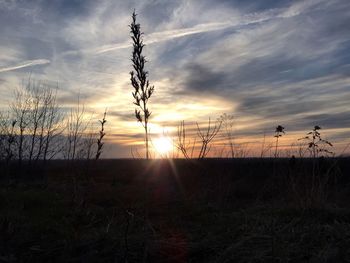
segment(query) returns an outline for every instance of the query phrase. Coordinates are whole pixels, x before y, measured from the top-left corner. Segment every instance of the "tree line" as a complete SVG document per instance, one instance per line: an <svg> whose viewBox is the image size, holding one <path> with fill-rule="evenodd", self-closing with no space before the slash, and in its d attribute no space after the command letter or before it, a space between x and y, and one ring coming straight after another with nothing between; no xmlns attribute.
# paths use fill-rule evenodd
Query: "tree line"
<svg viewBox="0 0 350 263"><path fill-rule="evenodd" d="M7 163L12 160L16 160L20 166L24 161L31 164L56 158L69 160L82 159L99 159L102 152L104 134L105 136L104 126L106 122L106 114L105 112L101 121L100 131L93 131L93 116L87 117L88 115L85 108L78 99L76 105L69 109L66 109L58 105L57 98L58 85L55 86L46 81L38 81L30 78L15 90L13 100L5 112L0 113L0 159Z"/></svg>

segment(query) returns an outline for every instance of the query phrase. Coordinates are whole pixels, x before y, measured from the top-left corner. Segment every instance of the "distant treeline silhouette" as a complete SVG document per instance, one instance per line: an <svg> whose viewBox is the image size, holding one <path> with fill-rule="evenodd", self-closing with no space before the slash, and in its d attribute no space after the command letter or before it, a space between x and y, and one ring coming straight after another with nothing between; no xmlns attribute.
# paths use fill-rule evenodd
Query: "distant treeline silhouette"
<svg viewBox="0 0 350 263"><path fill-rule="evenodd" d="M82 159L98 159L102 153L103 147L103 139L105 135L104 126L106 122L106 111L101 122L101 131L94 130L93 116L89 116L78 98L76 105L70 109L66 110L58 105L57 100L57 95L58 87L52 85L48 82L29 79L24 84L14 92L14 98L7 111L0 114L0 159L7 163L13 160L17 160L20 165L24 160L31 164L36 163L40 160L63 159L69 160Z"/></svg>

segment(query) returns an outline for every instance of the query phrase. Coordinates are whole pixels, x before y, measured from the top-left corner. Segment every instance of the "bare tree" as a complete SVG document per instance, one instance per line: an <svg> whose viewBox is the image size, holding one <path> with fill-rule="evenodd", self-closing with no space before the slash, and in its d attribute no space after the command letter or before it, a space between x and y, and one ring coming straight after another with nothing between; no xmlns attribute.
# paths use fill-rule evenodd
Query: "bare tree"
<svg viewBox="0 0 350 263"><path fill-rule="evenodd" d="M43 155L45 147L45 139L47 122L49 121L50 108L52 104L53 104L55 99L55 95L49 87L43 87L41 93L42 94L41 99L40 113L41 117L40 121L38 123L38 132L36 136L37 138L38 144L37 142L35 161L44 156Z"/></svg>
<svg viewBox="0 0 350 263"><path fill-rule="evenodd" d="M30 137L29 148L29 153L28 158L30 164L35 154L36 144L39 136L38 135L40 124L44 122L45 108L43 104L47 96L47 87L43 87L42 83L35 83L34 81L30 81L27 88L30 97L29 104L28 127L28 132Z"/></svg>
<svg viewBox="0 0 350 263"><path fill-rule="evenodd" d="M132 94L134 99L134 103L138 108L135 109L135 116L137 121L141 123L145 131L146 158L149 159L149 138L148 121L151 114L147 106L148 101L154 91L154 86L149 85L148 73L145 69L146 60L142 53L144 46L142 36L143 34L140 29L140 24L136 23L136 15L135 10L132 15L132 22L130 26L131 30L131 37L133 41L133 50L132 55L133 69L130 73L131 77L131 83L135 91Z"/></svg>
<svg viewBox="0 0 350 263"><path fill-rule="evenodd" d="M222 124L221 120L218 124L216 122L214 126L215 127L211 126L211 121L209 117L208 125L207 128L202 131L201 130L199 127L198 123L196 123L197 125L197 133L201 140L202 145L198 156L198 159L204 159L207 155L210 150L210 144L212 140L213 140L220 130Z"/></svg>
<svg viewBox="0 0 350 263"><path fill-rule="evenodd" d="M94 147L96 139L96 133L94 132L84 132L84 133L82 136L82 141L78 151L77 158L80 159L84 159L89 160L92 158L94 150L95 147Z"/></svg>
<svg viewBox="0 0 350 263"><path fill-rule="evenodd" d="M29 80L25 89L17 89L15 92L15 100L12 104L11 107L14 115L14 119L18 120L17 121L19 132L18 130L17 141L17 155L19 164L21 165L23 158L24 147L25 139L25 131L28 125L29 120L30 104L30 95L27 90L28 87L30 87L30 80Z"/></svg>
<svg viewBox="0 0 350 263"><path fill-rule="evenodd" d="M11 127L8 133L7 138L6 156L6 164L10 163L9 162L13 157L14 156L13 147L15 140L15 128L16 122L14 119L11 124Z"/></svg>
<svg viewBox="0 0 350 263"><path fill-rule="evenodd" d="M1 118L0 129L1 134L0 143L1 146L6 145L3 151L10 155L12 159L16 157L21 166L23 160L28 160L29 163L36 162L41 159L46 160L51 159L62 150L62 141L60 136L63 131L63 117L62 112L56 101L57 91L58 86L53 87L48 82L29 80L14 92L14 100L10 105L10 111L6 120L6 125L4 126L3 118ZM8 143L11 143L11 148L8 147ZM7 143L3 144L5 138Z"/></svg>
<svg viewBox="0 0 350 263"><path fill-rule="evenodd" d="M84 105L80 103L80 98L78 98L77 105L74 107L72 107L66 119L65 129L63 134L66 142L65 143L63 151L63 157L68 160L85 159L92 158L93 154L93 147L95 144L96 133L93 132L91 126L92 122L93 114L89 115Z"/></svg>
<svg viewBox="0 0 350 263"><path fill-rule="evenodd" d="M59 153L62 149L62 143L57 144L58 139L62 134L65 128L63 122L64 117L60 108L57 102L57 89L54 94L52 92L50 101L48 101L47 106L47 110L46 121L44 127L44 133L43 140L44 138L43 153L43 160L45 161L51 159Z"/></svg>
<svg viewBox="0 0 350 263"><path fill-rule="evenodd" d="M5 155L7 145L6 140L7 142L8 126L8 118L6 118L0 111L0 160L1 160L5 159L6 153Z"/></svg>
<svg viewBox="0 0 350 263"><path fill-rule="evenodd" d="M82 142L82 138L85 131L88 125L86 124L84 119L85 109L84 105L80 106L80 101L78 98L78 102L76 107L71 109L68 118L66 128L66 144L65 155L66 159L70 160L74 160L76 157L79 148Z"/></svg>
<svg viewBox="0 0 350 263"><path fill-rule="evenodd" d="M14 157L15 153L14 151L15 151L14 147L16 136L15 130L16 120L11 120L11 119L8 113L6 117L4 115L0 113L0 158L1 160L5 160L5 163L8 164L10 160Z"/></svg>
<svg viewBox="0 0 350 263"><path fill-rule="evenodd" d="M57 91L58 86L52 87L48 82L40 81L36 81L29 79L25 86L15 91L15 101L12 105L13 117L17 122L17 143L18 159L20 163L24 159L28 159L29 163L33 161L37 162L40 159L46 160L54 157L62 147L55 147L58 145L52 145L53 140L59 136L62 132L62 113L56 101Z"/></svg>
<svg viewBox="0 0 350 263"><path fill-rule="evenodd" d="M37 140L35 161L42 159L45 161L54 157L62 148L57 145L53 145L53 140L63 133L63 127L62 122L63 120L61 111L56 101L57 91L57 86L55 91L49 87L43 87L41 91L42 95L41 107L40 110L42 115L37 129L38 130L36 136Z"/></svg>

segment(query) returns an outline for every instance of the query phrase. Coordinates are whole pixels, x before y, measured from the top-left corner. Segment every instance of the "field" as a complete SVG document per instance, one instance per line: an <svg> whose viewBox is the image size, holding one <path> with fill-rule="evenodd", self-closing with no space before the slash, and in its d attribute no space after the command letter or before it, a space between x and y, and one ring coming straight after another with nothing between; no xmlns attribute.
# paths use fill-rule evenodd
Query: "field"
<svg viewBox="0 0 350 263"><path fill-rule="evenodd" d="M205 159L200 161L180 160L110 160L65 162L57 160L31 167L25 164L20 167L15 163L3 169L0 193L0 262L350 262L350 182L349 178L350 160L346 158L330 159L258 159Z"/></svg>

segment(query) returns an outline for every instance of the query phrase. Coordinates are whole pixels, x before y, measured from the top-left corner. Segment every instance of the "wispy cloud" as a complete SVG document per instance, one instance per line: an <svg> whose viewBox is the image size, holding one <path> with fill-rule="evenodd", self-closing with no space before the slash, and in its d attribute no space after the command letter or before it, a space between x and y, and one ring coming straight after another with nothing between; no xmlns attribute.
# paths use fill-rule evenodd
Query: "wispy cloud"
<svg viewBox="0 0 350 263"><path fill-rule="evenodd" d="M185 28L168 30L159 32L152 33L146 36L145 37L145 41L148 45L170 40L191 35L208 32L226 29L234 25L230 22L224 23L209 23L199 24L189 28ZM75 55L80 53L89 54L102 54L108 52L114 51L131 47L131 41L130 40L119 43L103 45L99 47L95 48L79 50L73 50L64 52L62 55L66 56L69 55Z"/></svg>
<svg viewBox="0 0 350 263"><path fill-rule="evenodd" d="M43 65L51 63L50 62L50 60L44 59L38 59L36 60L30 60L24 61L15 65L11 66L4 67L0 68L0 73L4 72L11 71L23 68L39 65Z"/></svg>
<svg viewBox="0 0 350 263"><path fill-rule="evenodd" d="M173 29L157 32L155 32L145 36L145 41L148 45L183 37L189 36L197 34L227 29L232 27L239 28L253 24L265 22L272 19L281 18L289 18L300 14L305 10L299 7L298 12L291 11L291 8L285 8L273 9L266 11L262 12L258 12L242 16L234 21L222 22L216 22L202 23L186 28L181 28ZM131 41L126 41L121 43L104 45L96 48L78 51L83 53L91 53L100 54L121 49L129 48L131 45ZM69 51L64 53L64 55L76 54L77 51Z"/></svg>
<svg viewBox="0 0 350 263"><path fill-rule="evenodd" d="M190 28L176 29L159 32L152 33L145 37L145 42L148 44L152 44L173 39L187 36L195 34L213 31L220 30L230 27L233 24L229 23L206 23L204 24L200 24ZM113 45L108 45L101 47L96 50L96 53L99 54L120 49L127 48L131 46L131 41L126 41L126 42Z"/></svg>

